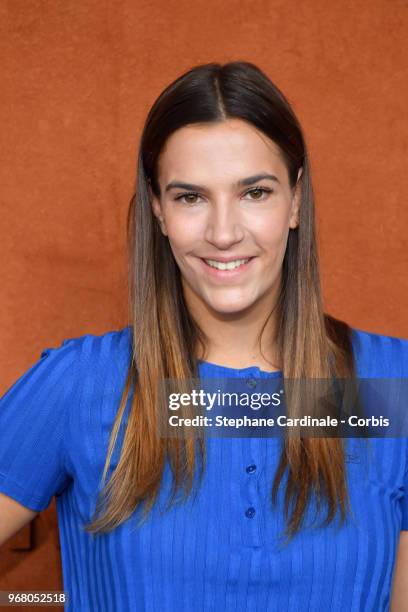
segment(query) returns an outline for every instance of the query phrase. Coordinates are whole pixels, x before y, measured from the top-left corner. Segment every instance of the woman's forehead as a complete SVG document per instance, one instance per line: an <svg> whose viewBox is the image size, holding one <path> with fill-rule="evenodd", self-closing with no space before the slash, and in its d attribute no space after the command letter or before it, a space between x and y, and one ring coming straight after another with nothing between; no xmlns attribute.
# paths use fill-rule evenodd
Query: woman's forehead
<svg viewBox="0 0 408 612"><path fill-rule="evenodd" d="M285 171L285 166L278 146L266 136L245 122L238 120L229 120L221 123L201 124L190 125L179 129L170 136L162 151L158 161L158 167L160 178L167 183L176 180L187 180L197 182L224 177L234 182L249 175L267 171L280 173Z"/></svg>

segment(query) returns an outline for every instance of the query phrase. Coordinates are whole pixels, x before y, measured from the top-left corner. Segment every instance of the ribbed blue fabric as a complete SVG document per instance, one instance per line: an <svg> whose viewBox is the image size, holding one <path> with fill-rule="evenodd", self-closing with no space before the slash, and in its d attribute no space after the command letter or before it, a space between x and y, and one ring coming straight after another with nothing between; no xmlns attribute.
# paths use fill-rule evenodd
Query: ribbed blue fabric
<svg viewBox="0 0 408 612"><path fill-rule="evenodd" d="M160 496L147 523L137 530L134 520L136 514L111 533L91 536L81 528L92 516L108 446L109 436L125 380L131 345L131 327L99 335L88 334L63 341L59 347L43 349L40 359L15 382L0 400L0 490L35 512L45 509L56 494L64 587L70 598L66 610L77 612L171 612L194 611L262 612L353 611L378 612L389 609L391 585L400 530L408 530L407 438L370 439L373 455L368 455L362 439L347 439L347 471L353 516L340 529L338 519L327 527L305 527L286 548L280 544L284 528L283 499L286 476L280 486L278 507L271 506L270 495L282 443L280 438L209 438L207 442L208 459L204 480L196 495L162 513L170 491L171 473L167 463ZM408 377L408 340L353 329L353 343L359 377ZM279 372L267 373L256 367L234 369L199 361L200 378L236 377L259 378L282 376ZM119 444L113 455L111 470L118 464Z"/></svg>

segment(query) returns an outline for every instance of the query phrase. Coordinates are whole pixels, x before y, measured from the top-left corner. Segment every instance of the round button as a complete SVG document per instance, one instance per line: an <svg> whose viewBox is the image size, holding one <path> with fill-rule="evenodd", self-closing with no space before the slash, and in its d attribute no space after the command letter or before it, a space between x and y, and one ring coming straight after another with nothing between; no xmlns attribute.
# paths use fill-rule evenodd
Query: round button
<svg viewBox="0 0 408 612"><path fill-rule="evenodd" d="M246 472L249 473L254 473L252 472L256 471L257 467L255 464L253 464L246 467Z"/></svg>
<svg viewBox="0 0 408 612"><path fill-rule="evenodd" d="M246 380L246 384L250 387L252 388L256 387L256 380L253 378L249 378Z"/></svg>
<svg viewBox="0 0 408 612"><path fill-rule="evenodd" d="M245 515L249 518L253 518L253 517L255 514L255 509L252 507L251 507L246 510Z"/></svg>

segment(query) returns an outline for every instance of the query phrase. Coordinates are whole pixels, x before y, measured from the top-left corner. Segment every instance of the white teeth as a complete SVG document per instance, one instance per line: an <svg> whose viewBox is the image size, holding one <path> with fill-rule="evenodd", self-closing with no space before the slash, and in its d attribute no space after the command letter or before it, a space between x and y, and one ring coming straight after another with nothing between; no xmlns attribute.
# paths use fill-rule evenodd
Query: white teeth
<svg viewBox="0 0 408 612"><path fill-rule="evenodd" d="M250 258L246 259L236 260L235 261L227 262L220 262L213 260L209 260L205 259L205 262L212 267L216 268L220 270L232 270L238 267L243 264L248 262Z"/></svg>

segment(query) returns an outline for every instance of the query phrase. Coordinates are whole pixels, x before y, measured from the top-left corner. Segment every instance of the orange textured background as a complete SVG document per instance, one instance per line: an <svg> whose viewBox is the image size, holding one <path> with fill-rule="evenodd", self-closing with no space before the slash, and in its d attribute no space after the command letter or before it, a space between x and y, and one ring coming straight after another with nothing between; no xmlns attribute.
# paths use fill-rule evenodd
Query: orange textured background
<svg viewBox="0 0 408 612"><path fill-rule="evenodd" d="M407 116L407 3L401 0L341 1L314 0L309 2L245 0L173 0L150 2L143 0L0 0L1 116L0 200L1 204L1 296L0 395L39 357L42 348L58 345L63 339L89 333L98 334L127 324L125 230L126 213L134 184L138 140L147 111L160 91L182 72L201 62L243 60L255 62L286 94L302 124L310 152L316 197L318 238L326 310L360 329L408 338L408 295ZM34 521L34 549L28 553L12 551L0 556L0 588L60 588L54 503Z"/></svg>

